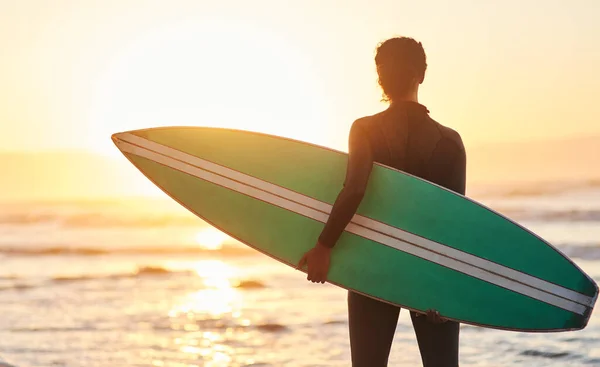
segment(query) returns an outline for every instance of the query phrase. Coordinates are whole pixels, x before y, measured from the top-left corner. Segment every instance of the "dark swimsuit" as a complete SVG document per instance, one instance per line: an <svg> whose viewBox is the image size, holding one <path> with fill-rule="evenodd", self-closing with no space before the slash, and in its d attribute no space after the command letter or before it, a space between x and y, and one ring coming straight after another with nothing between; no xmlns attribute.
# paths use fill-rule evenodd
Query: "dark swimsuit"
<svg viewBox="0 0 600 367"><path fill-rule="evenodd" d="M344 186L333 207L332 212L319 238L321 245L333 247L356 211L364 195L373 162L384 164L430 181L460 194L465 194L466 166L466 154L460 135L452 129L442 126L430 117L426 108L415 102L401 102L376 115L357 120L352 126L349 139L349 158ZM350 338L352 354L352 366L357 367L373 367L386 366L399 314L401 308L349 291L348 297ZM435 324L410 312L424 366L458 366L459 324L454 322Z"/></svg>

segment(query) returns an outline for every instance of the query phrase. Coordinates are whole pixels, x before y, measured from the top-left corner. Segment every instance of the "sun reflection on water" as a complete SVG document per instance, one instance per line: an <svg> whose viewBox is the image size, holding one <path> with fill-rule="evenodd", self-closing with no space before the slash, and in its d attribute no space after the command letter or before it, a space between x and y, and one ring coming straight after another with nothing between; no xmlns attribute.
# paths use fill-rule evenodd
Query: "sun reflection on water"
<svg viewBox="0 0 600 367"><path fill-rule="evenodd" d="M172 329L188 331L184 338L179 337L174 341L182 353L202 359L205 366L226 366L231 362L235 352L232 348L223 343L232 327L251 325L250 321L242 318L243 294L235 286L235 280L238 274L237 269L219 260L203 260L197 262L194 267L195 272L202 279L203 288L187 295L169 311Z"/></svg>
<svg viewBox="0 0 600 367"><path fill-rule="evenodd" d="M169 317L176 317L185 314L190 318L202 318L202 315L209 315L215 318L239 310L242 300L241 293L234 288L232 282L237 273L236 269L219 260L204 260L198 262L195 267L195 272L201 277L204 288L192 293L188 294L183 301L171 309L169 313Z"/></svg>
<svg viewBox="0 0 600 367"><path fill-rule="evenodd" d="M229 237L225 234L214 228L210 227L209 228L205 228L200 231L195 235L195 239L198 244L202 247L209 250L217 250L222 248L223 244Z"/></svg>

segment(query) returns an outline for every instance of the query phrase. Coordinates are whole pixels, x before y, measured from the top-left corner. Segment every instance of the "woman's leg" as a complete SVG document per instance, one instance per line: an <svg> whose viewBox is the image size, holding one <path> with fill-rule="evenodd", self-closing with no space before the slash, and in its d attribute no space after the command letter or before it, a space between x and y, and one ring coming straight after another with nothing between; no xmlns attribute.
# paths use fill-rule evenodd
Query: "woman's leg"
<svg viewBox="0 0 600 367"><path fill-rule="evenodd" d="M427 316L417 316L415 312L410 312L411 317L424 367L459 367L459 332L460 328L459 323L449 321L441 323L433 323L427 320Z"/></svg>
<svg viewBox="0 0 600 367"><path fill-rule="evenodd" d="M349 328L352 362L352 367L383 367L387 366L390 351L397 324L400 308L351 291L348 291Z"/></svg>

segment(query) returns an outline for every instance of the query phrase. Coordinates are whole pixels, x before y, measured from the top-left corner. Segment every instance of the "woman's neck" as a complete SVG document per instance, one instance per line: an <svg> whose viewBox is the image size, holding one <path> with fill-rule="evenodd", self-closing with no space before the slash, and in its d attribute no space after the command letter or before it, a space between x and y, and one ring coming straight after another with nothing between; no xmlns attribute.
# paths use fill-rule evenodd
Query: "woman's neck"
<svg viewBox="0 0 600 367"><path fill-rule="evenodd" d="M415 95L415 98L407 98L395 99L391 101L390 106L399 105L403 104L404 103L411 102L419 104L418 99Z"/></svg>
<svg viewBox="0 0 600 367"><path fill-rule="evenodd" d="M399 96L399 97L394 99L391 103L394 104L394 102L400 103L405 102L412 102L419 103L418 98L418 89L414 89L414 90L410 92L403 96Z"/></svg>

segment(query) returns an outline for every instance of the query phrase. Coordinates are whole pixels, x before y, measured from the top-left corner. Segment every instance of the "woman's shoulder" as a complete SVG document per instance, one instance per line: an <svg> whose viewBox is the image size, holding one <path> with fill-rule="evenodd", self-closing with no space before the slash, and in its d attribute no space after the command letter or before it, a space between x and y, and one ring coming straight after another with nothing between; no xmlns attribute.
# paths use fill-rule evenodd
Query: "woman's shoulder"
<svg viewBox="0 0 600 367"><path fill-rule="evenodd" d="M459 132L447 126L443 125L435 120L430 118L431 121L437 126L442 138L452 143L457 146L460 150L464 150L464 146L461 135L460 136Z"/></svg>
<svg viewBox="0 0 600 367"><path fill-rule="evenodd" d="M361 117L355 120L352 125L352 129L368 130L370 128L379 121L381 121L383 115L385 111L383 111L378 113Z"/></svg>

